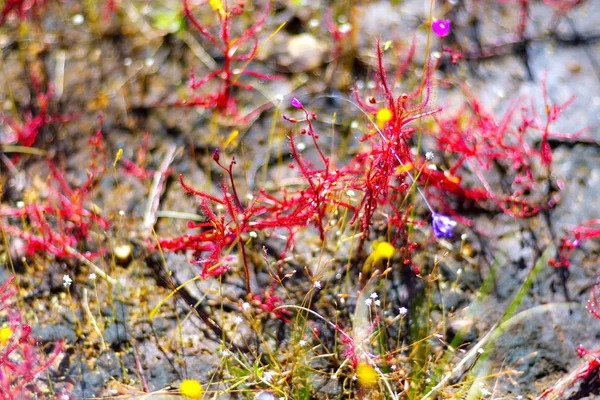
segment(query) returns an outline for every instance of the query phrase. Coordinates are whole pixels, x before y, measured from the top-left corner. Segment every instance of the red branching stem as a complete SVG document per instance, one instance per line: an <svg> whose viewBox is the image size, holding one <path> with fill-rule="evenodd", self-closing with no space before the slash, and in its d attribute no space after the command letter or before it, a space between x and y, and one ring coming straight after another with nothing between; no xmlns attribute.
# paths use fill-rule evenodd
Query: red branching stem
<svg viewBox="0 0 600 400"><path fill-rule="evenodd" d="M219 49L224 50L222 46L202 25L195 17L192 12L189 5L189 0L183 0L183 7L185 16L191 21L194 26L199 32Z"/></svg>
<svg viewBox="0 0 600 400"><path fill-rule="evenodd" d="M600 301L599 297L598 288L599 284L597 283L592 287L590 299L588 300L588 304L587 309L588 307L589 312L597 318L600 319Z"/></svg>
<svg viewBox="0 0 600 400"><path fill-rule="evenodd" d="M179 180L181 185L185 191L189 193L212 201L216 203L224 205L224 202L216 197L204 192L194 189L186 184L185 183L183 179L183 175L181 173L179 176Z"/></svg>
<svg viewBox="0 0 600 400"><path fill-rule="evenodd" d="M312 178L313 174L311 172L305 164L300 155L295 144L293 137L293 132L290 132L290 145L293 157L298 165L302 174L305 178L309 184L312 190L314 205L315 210L317 214L317 226L319 230L321 241L325 240L325 233L323 225L324 211L321 205L321 200L319 194L319 188Z"/></svg>
<svg viewBox="0 0 600 400"><path fill-rule="evenodd" d="M416 34L414 34L412 39L411 46L404 61L400 65L396 71L394 79L394 82L398 82L400 81L402 76L410 65L411 62L415 52L416 46Z"/></svg>
<svg viewBox="0 0 600 400"><path fill-rule="evenodd" d="M570 258L573 251L581 246L582 242L593 238L600 237L600 219L593 219L595 220L590 220L578 225L573 228L564 236L560 238L559 255L558 260L551 260L550 265L557 267L569 267L571 264Z"/></svg>
<svg viewBox="0 0 600 400"><path fill-rule="evenodd" d="M395 105L393 94L388 84L387 78L387 74L383 62L383 51L380 44L380 40L378 37L377 42L377 51L378 71L380 83L381 87L389 109L394 113L398 112L397 111ZM393 114L393 121L398 117Z"/></svg>

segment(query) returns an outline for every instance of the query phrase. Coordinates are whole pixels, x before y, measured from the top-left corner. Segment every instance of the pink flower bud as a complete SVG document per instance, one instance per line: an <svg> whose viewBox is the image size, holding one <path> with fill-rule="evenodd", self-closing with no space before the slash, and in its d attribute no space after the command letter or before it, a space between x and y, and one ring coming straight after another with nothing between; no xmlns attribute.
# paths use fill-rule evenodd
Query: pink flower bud
<svg viewBox="0 0 600 400"><path fill-rule="evenodd" d="M300 109L304 108L303 107L302 103L296 98L295 97L291 99L290 104L294 107Z"/></svg>

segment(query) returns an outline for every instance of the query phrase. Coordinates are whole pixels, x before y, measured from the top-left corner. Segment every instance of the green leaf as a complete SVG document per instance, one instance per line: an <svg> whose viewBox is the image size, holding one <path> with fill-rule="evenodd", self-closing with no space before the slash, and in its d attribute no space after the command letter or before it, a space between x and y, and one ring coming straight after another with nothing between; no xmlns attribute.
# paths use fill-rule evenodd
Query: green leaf
<svg viewBox="0 0 600 400"><path fill-rule="evenodd" d="M163 9L156 12L153 16L152 26L159 30L167 31L170 33L175 33L182 29L184 22L182 13L177 10Z"/></svg>
<svg viewBox="0 0 600 400"><path fill-rule="evenodd" d="M250 373L250 372L244 369L238 367L232 366L233 367L229 367L228 372L234 377L239 378L243 378L247 377Z"/></svg>

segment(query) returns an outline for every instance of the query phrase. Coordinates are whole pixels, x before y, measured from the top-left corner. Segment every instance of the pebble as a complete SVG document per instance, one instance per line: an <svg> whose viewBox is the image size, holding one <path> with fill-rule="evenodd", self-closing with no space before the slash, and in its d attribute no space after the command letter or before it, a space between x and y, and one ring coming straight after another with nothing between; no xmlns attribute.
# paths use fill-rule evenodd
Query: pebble
<svg viewBox="0 0 600 400"><path fill-rule="evenodd" d="M325 55L327 52L327 45L317 39L312 35L308 33L305 33L293 36L288 40L286 51L289 58L289 65L294 71L303 72L312 70L323 64Z"/></svg>

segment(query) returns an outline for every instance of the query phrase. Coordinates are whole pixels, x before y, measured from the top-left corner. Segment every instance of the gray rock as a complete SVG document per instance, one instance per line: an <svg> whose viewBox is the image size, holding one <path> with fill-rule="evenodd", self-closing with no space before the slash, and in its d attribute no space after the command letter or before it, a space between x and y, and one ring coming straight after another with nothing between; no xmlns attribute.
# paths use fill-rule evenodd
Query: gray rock
<svg viewBox="0 0 600 400"><path fill-rule="evenodd" d="M293 36L289 39L286 47L288 59L287 62L290 68L299 72L312 70L323 64L324 60L324 57L328 50L327 44L319 40L309 33L304 33Z"/></svg>
<svg viewBox="0 0 600 400"><path fill-rule="evenodd" d="M36 326L32 327L32 335L37 339L43 343L51 342L55 342L61 340L69 343L73 343L76 341L77 337L73 326L63 325L51 325L49 326L43 326L45 327Z"/></svg>
<svg viewBox="0 0 600 400"><path fill-rule="evenodd" d="M128 341L132 338L129 332L126 328L124 324L119 322L109 326L104 333L104 338L109 344L114 345Z"/></svg>

